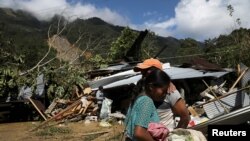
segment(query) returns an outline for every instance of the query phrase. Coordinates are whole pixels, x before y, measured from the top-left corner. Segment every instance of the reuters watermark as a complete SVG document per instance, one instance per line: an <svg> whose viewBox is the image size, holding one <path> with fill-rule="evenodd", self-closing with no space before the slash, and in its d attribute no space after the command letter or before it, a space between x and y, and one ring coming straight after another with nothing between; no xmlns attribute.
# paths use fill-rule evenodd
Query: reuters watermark
<svg viewBox="0 0 250 141"><path fill-rule="evenodd" d="M213 141L220 140L225 138L229 139L229 137L234 137L234 139L241 139L248 140L250 136L250 126L248 125L209 125L208 128L208 141Z"/></svg>

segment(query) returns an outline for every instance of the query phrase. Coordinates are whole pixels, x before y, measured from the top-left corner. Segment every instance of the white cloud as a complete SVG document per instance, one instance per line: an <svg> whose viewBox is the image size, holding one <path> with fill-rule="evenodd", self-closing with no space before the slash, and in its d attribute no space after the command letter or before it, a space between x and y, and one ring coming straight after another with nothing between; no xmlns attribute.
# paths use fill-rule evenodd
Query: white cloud
<svg viewBox="0 0 250 141"><path fill-rule="evenodd" d="M145 22L143 26L144 27L149 29L153 31L157 34L163 36L168 36L172 34L172 30L171 30L175 25L175 18L174 20L173 18L162 22Z"/></svg>
<svg viewBox="0 0 250 141"><path fill-rule="evenodd" d="M229 16L229 12L227 10L227 4L222 1L224 0L212 0L208 1L202 0L182 0L175 9L176 13L175 17L176 21L176 34L181 34L183 35L179 35L183 37L190 36L195 38L202 39L209 38L217 36L222 33L228 33L232 28L233 23L233 19Z"/></svg>
<svg viewBox="0 0 250 141"><path fill-rule="evenodd" d="M71 4L69 3L65 0L1 0L0 5L0 7L6 7L16 9L21 9L26 10L30 12L39 19L42 20L48 20L52 18L55 14L59 14L64 16L70 20L75 20L73 19L79 18L86 19L92 17L98 17L106 21L107 22L117 25L128 25L129 21L126 17L121 15L118 13L107 8L98 8L91 4L82 4L78 2L79 3Z"/></svg>
<svg viewBox="0 0 250 141"><path fill-rule="evenodd" d="M169 36L169 35L181 38L191 37L200 40L202 40L219 36L221 34L226 34L230 32L237 27L235 21L238 18L240 18L242 23L241 26L248 28L250 27L250 16L249 12L250 2L249 0L208 0L210 1L204 0L181 0L175 9L175 16L167 20L160 22L149 22L151 23L145 22L143 26L149 28L159 34L165 36ZM229 17L229 12L227 8L228 3L232 5L234 9L233 17Z"/></svg>

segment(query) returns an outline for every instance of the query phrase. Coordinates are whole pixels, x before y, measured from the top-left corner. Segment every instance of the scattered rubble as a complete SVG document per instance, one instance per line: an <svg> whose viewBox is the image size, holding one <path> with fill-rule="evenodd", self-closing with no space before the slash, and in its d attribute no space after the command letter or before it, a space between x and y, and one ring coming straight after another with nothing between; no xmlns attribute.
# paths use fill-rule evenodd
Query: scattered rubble
<svg viewBox="0 0 250 141"><path fill-rule="evenodd" d="M125 120L125 115L119 112L111 114L111 108L112 100L108 99L109 98L104 98L103 102L104 106L100 107L98 107L97 100L95 100L94 96L96 93L96 91L92 91L89 87L83 90L84 93L81 95L79 94L73 99L77 99L75 100L68 100L55 98L50 105L45 111L42 115L46 115L47 118L44 118L45 121L32 130L35 130L46 125L47 124L52 121L54 121L57 123L72 122L76 122L80 121L85 120L84 122L85 124L89 124L91 122L96 122L100 121L99 127L100 126L104 127L108 127L112 126L110 121L108 120L112 120L119 121L122 125L124 118ZM101 110L98 108L102 108Z"/></svg>
<svg viewBox="0 0 250 141"><path fill-rule="evenodd" d="M188 127L198 130L203 131L201 132L206 133L207 129L207 125L212 124L241 124L250 120L250 98L249 94L246 90L250 88L250 85L245 85L240 88L234 88L239 83L241 79L245 77L250 77L245 75L244 75L248 69L245 69L238 73L238 77L231 87L229 88L224 87L226 82L224 82L220 85L208 86L208 84L203 80L204 83L208 88L199 94L203 97L203 101L199 101L192 105L188 109L191 114L191 120Z"/></svg>

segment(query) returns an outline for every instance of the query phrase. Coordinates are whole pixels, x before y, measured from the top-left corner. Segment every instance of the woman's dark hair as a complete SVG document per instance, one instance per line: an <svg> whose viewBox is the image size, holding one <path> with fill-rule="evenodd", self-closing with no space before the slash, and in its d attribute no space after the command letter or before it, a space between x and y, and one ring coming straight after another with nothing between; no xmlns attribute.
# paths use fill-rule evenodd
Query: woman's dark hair
<svg viewBox="0 0 250 141"><path fill-rule="evenodd" d="M159 70L155 70L150 73L145 79L144 86L146 90L151 86L156 87L160 87L169 86L170 80L170 78L165 72L158 69Z"/></svg>
<svg viewBox="0 0 250 141"><path fill-rule="evenodd" d="M149 86L158 87L169 86L170 82L170 78L164 71L157 69L155 70L154 70L149 74L145 77L141 79L137 82L137 84L133 90L132 101L131 99L131 103L132 107L134 103L139 94L143 91L143 88L145 88L145 90L149 90Z"/></svg>
<svg viewBox="0 0 250 141"><path fill-rule="evenodd" d="M142 78L144 78L151 72L156 70L160 70L159 69L153 66L151 67L150 68L141 70Z"/></svg>

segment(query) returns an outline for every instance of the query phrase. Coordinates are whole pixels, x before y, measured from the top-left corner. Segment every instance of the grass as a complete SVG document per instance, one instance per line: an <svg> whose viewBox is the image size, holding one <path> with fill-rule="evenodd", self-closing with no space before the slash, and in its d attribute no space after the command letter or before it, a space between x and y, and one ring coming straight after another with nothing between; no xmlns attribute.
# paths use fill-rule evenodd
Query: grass
<svg viewBox="0 0 250 141"><path fill-rule="evenodd" d="M72 132L71 129L70 129L66 127L49 127L42 129L36 132L36 135L39 136L52 136L60 134L68 134Z"/></svg>
<svg viewBox="0 0 250 141"><path fill-rule="evenodd" d="M91 141L97 138L102 135L104 134L94 134L92 135L87 135L83 137L83 141ZM90 130L88 131L84 134L93 133L91 132L95 132L98 130ZM100 129L100 128L99 127L99 129Z"/></svg>
<svg viewBox="0 0 250 141"><path fill-rule="evenodd" d="M91 141L97 138L102 135L104 134L94 134L96 135L92 135L86 136L84 137L84 141Z"/></svg>
<svg viewBox="0 0 250 141"><path fill-rule="evenodd" d="M111 141L120 141L121 137L122 137L122 133L118 134L109 139Z"/></svg>
<svg viewBox="0 0 250 141"><path fill-rule="evenodd" d="M95 134L87 136L84 138L84 141L91 141L96 139L100 137L103 139L101 140L108 141L120 141L123 134L124 133L119 132L116 127L111 127L113 128L112 131L111 131L107 133Z"/></svg>

